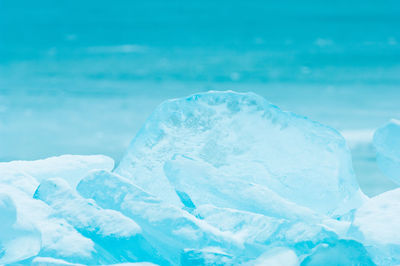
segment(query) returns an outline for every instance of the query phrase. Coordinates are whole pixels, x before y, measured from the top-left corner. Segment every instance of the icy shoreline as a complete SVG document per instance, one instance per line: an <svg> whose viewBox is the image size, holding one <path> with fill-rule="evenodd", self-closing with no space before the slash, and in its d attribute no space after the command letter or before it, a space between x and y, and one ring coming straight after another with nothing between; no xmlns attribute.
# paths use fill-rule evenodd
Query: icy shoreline
<svg viewBox="0 0 400 266"><path fill-rule="evenodd" d="M0 219L4 222L0 232L0 264L21 265L107 265L132 262L147 262L162 265L266 265L310 265L331 264L394 265L400 263L399 216L395 214L400 210L400 190L396 189L371 198L366 197L361 191L353 171L351 155L344 138L336 130L298 115L283 111L255 93L210 92L164 102L153 113L133 140L120 164L114 170L114 160L104 155L85 156L67 155L35 161L16 161L0 164ZM379 167L396 183L400 177L400 150L396 148L400 140L400 124L395 120L375 132L374 144L378 151Z"/></svg>

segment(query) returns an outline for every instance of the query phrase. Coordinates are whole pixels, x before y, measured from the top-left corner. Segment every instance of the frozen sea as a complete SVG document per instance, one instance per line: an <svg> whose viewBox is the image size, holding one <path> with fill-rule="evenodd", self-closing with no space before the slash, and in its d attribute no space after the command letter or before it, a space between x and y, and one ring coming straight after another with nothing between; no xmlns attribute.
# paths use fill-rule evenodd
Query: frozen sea
<svg viewBox="0 0 400 266"><path fill-rule="evenodd" d="M400 118L400 5L398 1L279 1L119 1L22 1L0 0L0 161L37 159L62 154L106 154L119 161L132 138L156 106L166 99L185 96L200 91L217 90L254 91L284 109L298 113L338 129L346 138L352 151L354 167L362 189L369 195L375 195L396 186L381 174L375 163L375 152L370 144L374 130L391 118Z"/></svg>

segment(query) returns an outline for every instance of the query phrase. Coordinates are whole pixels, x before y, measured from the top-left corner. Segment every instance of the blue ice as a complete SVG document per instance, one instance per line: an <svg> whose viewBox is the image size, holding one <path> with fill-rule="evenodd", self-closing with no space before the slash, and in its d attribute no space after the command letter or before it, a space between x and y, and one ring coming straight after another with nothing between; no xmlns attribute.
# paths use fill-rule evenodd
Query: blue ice
<svg viewBox="0 0 400 266"><path fill-rule="evenodd" d="M79 156L69 155L28 162L19 161L0 164L0 264L17 265L394 265L400 263L399 223L400 193L398 188L369 199L362 193L353 170L351 155L344 139L335 129L278 108L256 94L212 91L163 102L152 114L132 141L124 157L115 170L113 160L105 156ZM398 180L400 125L394 120L376 131L374 142L378 155L378 162L384 173L394 180Z"/></svg>
<svg viewBox="0 0 400 266"><path fill-rule="evenodd" d="M385 175L398 184L400 184L400 121L393 119L377 130L374 135L373 142L377 152L377 161L380 168Z"/></svg>

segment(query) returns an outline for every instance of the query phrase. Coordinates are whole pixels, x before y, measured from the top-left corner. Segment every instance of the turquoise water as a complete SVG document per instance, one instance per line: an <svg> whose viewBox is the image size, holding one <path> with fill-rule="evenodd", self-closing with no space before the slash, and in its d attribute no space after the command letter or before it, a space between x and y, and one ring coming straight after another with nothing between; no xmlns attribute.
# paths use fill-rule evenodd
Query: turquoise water
<svg viewBox="0 0 400 266"><path fill-rule="evenodd" d="M373 195L395 186L389 180L382 176L375 164L375 154L370 142L373 130L391 118L400 118L400 4L396 1L289 1L282 2L262 1L24 1L0 0L0 161L23 159L35 159L67 153L78 154L106 154L118 161L132 138L153 109L164 100L206 90L221 90L254 91L284 109L296 112L337 128L348 140L353 153L354 166L362 187L368 194Z"/></svg>

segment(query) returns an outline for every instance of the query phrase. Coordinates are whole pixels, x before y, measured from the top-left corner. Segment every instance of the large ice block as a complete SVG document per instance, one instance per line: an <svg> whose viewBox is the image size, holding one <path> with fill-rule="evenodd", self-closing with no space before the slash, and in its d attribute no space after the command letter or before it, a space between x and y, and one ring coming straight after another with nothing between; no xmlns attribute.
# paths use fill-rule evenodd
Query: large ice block
<svg viewBox="0 0 400 266"><path fill-rule="evenodd" d="M400 121L393 119L380 128L376 130L375 135L374 133L373 143L377 152L377 161L380 168L384 174L396 183L400 184Z"/></svg>
<svg viewBox="0 0 400 266"><path fill-rule="evenodd" d="M283 216L288 215L290 209L294 214L303 207L329 215L342 214L360 205L363 197L353 172L350 153L344 139L336 130L295 114L283 111L256 94L227 91L197 94L184 98L166 101L155 110L131 143L116 172L130 179L145 190L170 203L181 206L191 202L195 205L208 203L221 207L233 207L265 214L277 211L283 206ZM279 200L276 206L271 206L269 201L263 203L260 198L267 199L271 197ZM171 166L171 162L177 158L185 158L187 162L176 163ZM202 188L196 188L199 183Z"/></svg>

